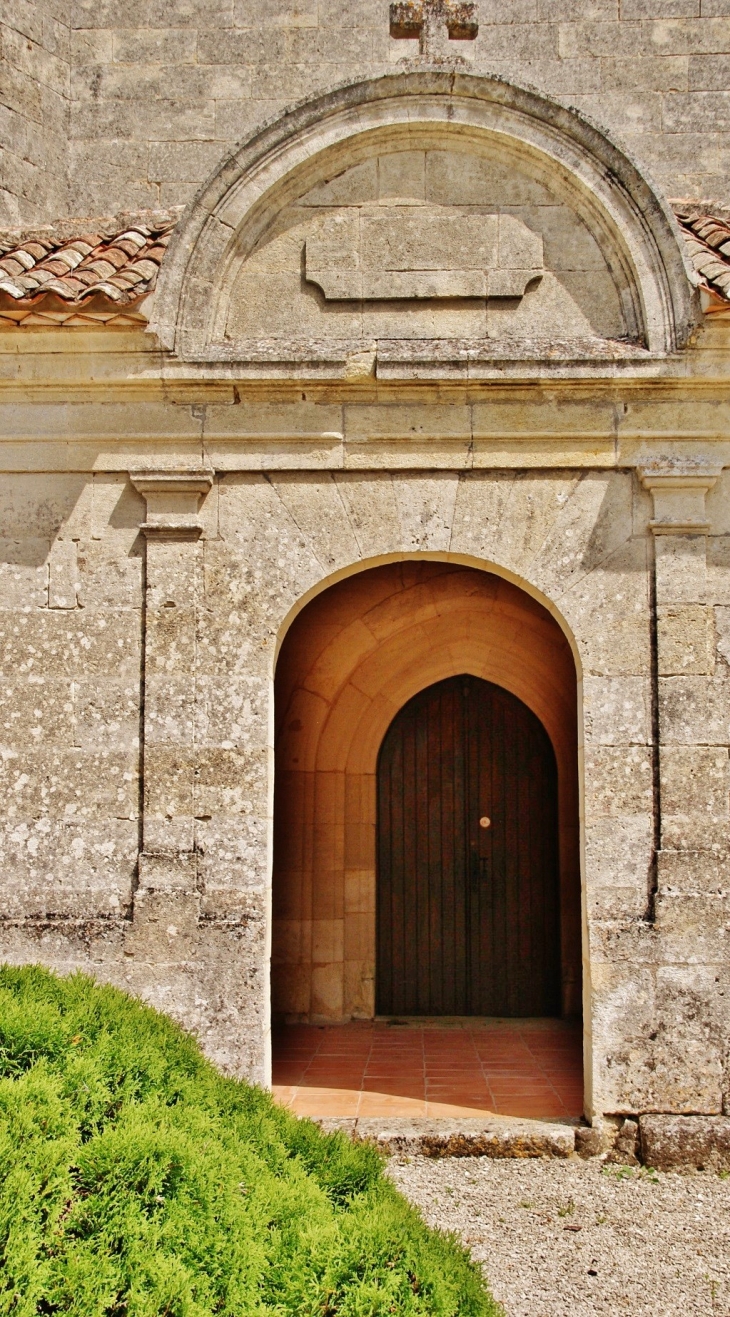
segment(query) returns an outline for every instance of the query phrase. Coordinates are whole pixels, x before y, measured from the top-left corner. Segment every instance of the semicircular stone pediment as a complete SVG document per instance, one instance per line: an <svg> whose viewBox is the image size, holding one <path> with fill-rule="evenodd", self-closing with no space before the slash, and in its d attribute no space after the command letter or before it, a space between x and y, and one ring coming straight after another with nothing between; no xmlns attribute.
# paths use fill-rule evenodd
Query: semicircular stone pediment
<svg viewBox="0 0 730 1317"><path fill-rule="evenodd" d="M378 155L309 190L273 217L271 226L236 271L217 337L232 344L276 336L318 340L479 339L639 339L640 333L630 300L624 308L617 273L584 221L556 193L525 172L460 150L411 150Z"/></svg>
<svg viewBox="0 0 730 1317"><path fill-rule="evenodd" d="M637 174L637 199L596 154L597 130L569 121L574 140L531 103L533 114L475 97L460 106L454 96L415 96L424 81L399 77L392 101L383 96L361 107L353 123L352 107L334 108L294 130L290 124L274 125L262 142L243 149L199 199L174 257L168 288L161 291L159 320L183 357L268 363L306 357L335 365L366 351L428 360L460 353L549 357L557 344L577 357L672 350L687 332L693 294L669 215Z"/></svg>

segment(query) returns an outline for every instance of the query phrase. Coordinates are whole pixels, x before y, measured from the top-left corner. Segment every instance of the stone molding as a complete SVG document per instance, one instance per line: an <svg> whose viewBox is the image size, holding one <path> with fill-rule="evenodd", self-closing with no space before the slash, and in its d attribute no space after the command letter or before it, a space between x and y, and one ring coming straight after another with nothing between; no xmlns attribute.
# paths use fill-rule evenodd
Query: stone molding
<svg viewBox="0 0 730 1317"><path fill-rule="evenodd" d="M671 353L685 345L700 313L696 273L691 269L676 220L666 203L623 150L581 114L535 92L500 79L431 69L399 73L345 86L303 104L260 131L224 162L189 208L173 238L157 289L150 327L164 346L186 361L248 360L244 348L224 341L229 297L242 259L284 204L300 190L311 187L325 171L341 170L373 150L376 136L392 145L401 140L412 146L420 134L431 141L498 140L516 155L550 170L578 211L589 215L612 250L612 261L621 286L630 335L644 340L651 353ZM276 343L267 341L265 357L276 357ZM256 358L257 373L267 374L267 361Z"/></svg>
<svg viewBox="0 0 730 1317"><path fill-rule="evenodd" d="M706 515L705 501L707 493L713 488L723 469L721 464L706 464L694 462L676 463L667 462L663 464L658 463L638 468L639 477L643 486L652 494L654 515L649 524L654 535L695 535L708 534L711 528Z"/></svg>
<svg viewBox="0 0 730 1317"><path fill-rule="evenodd" d="M198 517L201 500L206 496L213 484L213 473L203 470L182 472L178 471L130 471L130 480L134 487L146 500L147 519L139 526L146 538L184 540L198 540L203 530Z"/></svg>

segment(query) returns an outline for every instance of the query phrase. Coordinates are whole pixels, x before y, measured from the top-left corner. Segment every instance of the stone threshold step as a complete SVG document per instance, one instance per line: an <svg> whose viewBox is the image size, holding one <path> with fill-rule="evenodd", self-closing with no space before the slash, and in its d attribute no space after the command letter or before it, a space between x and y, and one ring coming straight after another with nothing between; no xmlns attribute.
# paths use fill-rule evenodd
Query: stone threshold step
<svg viewBox="0 0 730 1317"><path fill-rule="evenodd" d="M600 1156L611 1162L637 1166L643 1164L661 1171L688 1169L730 1172L730 1115L703 1114L647 1113L634 1118L612 1117L592 1128L579 1120L552 1121L504 1117L449 1119L388 1118L319 1118L316 1123L325 1131L342 1130L354 1139L372 1141L386 1154L440 1157L484 1156L493 1158L586 1157Z"/></svg>
<svg viewBox="0 0 730 1317"><path fill-rule="evenodd" d="M322 1117L315 1121L325 1132L341 1130L357 1140L374 1142L384 1153L399 1155L418 1155L434 1157L458 1157L481 1156L500 1158L569 1157L576 1152L576 1130L587 1128L577 1121L560 1123L518 1118L491 1118L435 1119L371 1117Z"/></svg>

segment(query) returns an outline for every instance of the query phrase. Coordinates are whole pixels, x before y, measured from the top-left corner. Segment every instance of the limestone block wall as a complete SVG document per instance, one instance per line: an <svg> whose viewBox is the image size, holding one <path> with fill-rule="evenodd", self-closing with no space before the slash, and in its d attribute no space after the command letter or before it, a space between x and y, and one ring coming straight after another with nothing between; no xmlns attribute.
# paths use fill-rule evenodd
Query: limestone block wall
<svg viewBox="0 0 730 1317"><path fill-rule="evenodd" d="M0 581L2 797L0 958L14 962L41 961L65 973L79 967L137 993L197 1033L212 1058L229 1070L260 1080L266 1078L267 962L267 715L265 689L252 714L248 696L257 676L236 679L236 659L226 666L225 613L206 618L203 548L173 507L157 512L149 487L120 474L4 476L0 496Z"/></svg>
<svg viewBox="0 0 730 1317"><path fill-rule="evenodd" d="M139 772L142 641L142 556L138 542L141 503L124 475L5 475L0 489L2 649L2 851L4 916L62 919L122 918L131 908L139 842Z"/></svg>
<svg viewBox="0 0 730 1317"><path fill-rule="evenodd" d="M387 0L361 0L347 8L333 0L176 0L160 5L84 0L68 9L54 0L23 0L5 9L3 80L0 95L4 133L2 223L48 220L62 212L85 215L186 203L219 162L257 126L296 101L344 81L373 76L414 55L414 43L390 37ZM646 167L667 194L729 200L727 60L730 56L730 21L725 0L599 0L587 7L572 0L481 0L477 40L457 43L467 67L529 84L587 112L618 137Z"/></svg>
<svg viewBox="0 0 730 1317"><path fill-rule="evenodd" d="M274 677L278 648L305 604L357 569L414 556L491 571L523 587L552 611L571 644L579 679L578 733L583 859L582 942L588 1112L720 1111L727 1100L728 659L730 568L727 477L706 477L701 517L680 478L678 512L659 505L655 472L557 470L212 472L184 481L182 494L137 473L27 475L2 481L2 577L3 904L0 955L13 961L40 960L66 970L80 965L153 1001L193 1028L219 1064L257 1079L266 1079L274 782Z"/></svg>
<svg viewBox="0 0 730 1317"><path fill-rule="evenodd" d="M68 152L68 118L72 53L72 39L68 12L63 0L21 0L3 6L0 18L0 139L3 145L0 157L0 226L48 220L67 212Z"/></svg>
<svg viewBox="0 0 730 1317"><path fill-rule="evenodd" d="M191 4L178 0L151 11L120 3L103 6L84 0L73 15L75 54L71 83L71 134L69 168L72 209L99 203L105 208L186 202L221 157L259 124L292 103L343 81L371 76L413 54L413 43L390 38L387 0L361 0L346 8L332 0L235 0ZM730 18L721 0L630 0L598 0L587 8L570 0L482 0L478 36L474 42L459 42L459 53L473 68L531 84L588 112L620 137L670 195L696 195L727 199L730 179L726 142L729 115L723 70L730 47Z"/></svg>
<svg viewBox="0 0 730 1317"><path fill-rule="evenodd" d="M626 1100L626 1068L609 1060L627 1033L621 998L633 979L633 965L617 949L646 915L652 882L653 796L650 704L651 642L649 595L649 497L628 472L351 472L292 472L227 475L219 485L218 539L206 543L206 566L225 596L226 648L243 665L258 695L270 678L276 640L307 599L357 564L421 553L495 567L550 601L573 638L582 680L585 863L584 1006L597 1110L620 1110ZM590 1040L590 1021L602 1010L600 1037ZM217 686L225 707L225 687Z"/></svg>
<svg viewBox="0 0 730 1317"><path fill-rule="evenodd" d="M626 1064L625 1090L642 1094L642 1101L651 1108L711 1112L727 1111L728 965L727 886L730 712L725 615L730 584L728 548L728 481L720 472L691 471L644 473L644 482L654 494L655 578L657 617L657 728L659 744L658 816L659 848L653 928L636 930L634 941L635 979L623 1001L631 1024L624 1046L615 1058Z"/></svg>
<svg viewBox="0 0 730 1317"><path fill-rule="evenodd" d="M629 337L632 331L622 300L630 297L586 223L553 182L537 176L536 161L519 161L490 142L488 149L455 149L447 134L433 149L419 149L413 125L409 126L407 150L397 150L393 130L379 155L370 147L365 158L309 189L289 204L277 208L270 226L241 265L230 289L230 305L220 319L226 340L238 343L279 335L318 340L348 339L369 344L379 339L556 338ZM427 267L457 268L466 261L483 278L482 268L501 255L507 266L539 265L518 287L518 299L481 298L384 302L397 275L383 268L384 259L392 265L394 248L404 269L421 270L420 279L437 277ZM360 301L348 279L362 279L361 264L379 281L379 297ZM323 269L313 274L310 263L319 257ZM332 279L329 300L321 295Z"/></svg>

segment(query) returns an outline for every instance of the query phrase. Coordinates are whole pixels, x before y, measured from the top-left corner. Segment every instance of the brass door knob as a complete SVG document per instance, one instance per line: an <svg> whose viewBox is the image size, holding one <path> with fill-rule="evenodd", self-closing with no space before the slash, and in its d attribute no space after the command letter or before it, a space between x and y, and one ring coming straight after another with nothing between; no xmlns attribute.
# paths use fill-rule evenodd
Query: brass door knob
<svg viewBox="0 0 730 1317"><path fill-rule="evenodd" d="M491 824L491 819L486 816L482 816L479 820L479 826L484 829L490 828Z"/></svg>

